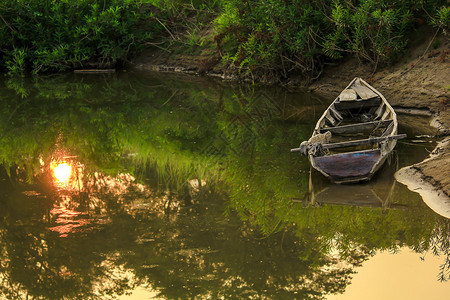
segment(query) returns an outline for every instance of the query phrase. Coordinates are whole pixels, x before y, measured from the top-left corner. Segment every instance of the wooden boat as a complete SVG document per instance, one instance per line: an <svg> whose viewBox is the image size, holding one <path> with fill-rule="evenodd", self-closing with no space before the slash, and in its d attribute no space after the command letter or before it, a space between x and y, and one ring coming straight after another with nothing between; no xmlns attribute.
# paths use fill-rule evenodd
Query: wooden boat
<svg viewBox="0 0 450 300"><path fill-rule="evenodd" d="M350 183L370 180L373 175L383 164L396 145L397 139L406 138L406 134L397 134L398 126L396 114L392 107L381 93L360 78L354 78L350 83L332 103L318 120L311 138L307 141L302 142L299 148L291 149L291 152L300 152L308 156L312 166L332 181L336 183Z"/></svg>

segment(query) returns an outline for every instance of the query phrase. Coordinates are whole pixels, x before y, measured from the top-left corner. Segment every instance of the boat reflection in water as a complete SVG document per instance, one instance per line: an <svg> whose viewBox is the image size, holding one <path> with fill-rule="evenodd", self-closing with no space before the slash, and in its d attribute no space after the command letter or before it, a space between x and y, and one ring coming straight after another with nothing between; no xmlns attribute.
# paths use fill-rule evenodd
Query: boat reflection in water
<svg viewBox="0 0 450 300"><path fill-rule="evenodd" d="M307 206L340 205L366 207L389 209L404 209L408 206L404 204L391 203L391 199L395 188L396 182L394 175L398 168L398 161L397 152L392 153L387 162L371 181L365 183L353 184L332 184L316 171L311 168L309 179L309 192L304 199L294 199L295 202L301 201Z"/></svg>

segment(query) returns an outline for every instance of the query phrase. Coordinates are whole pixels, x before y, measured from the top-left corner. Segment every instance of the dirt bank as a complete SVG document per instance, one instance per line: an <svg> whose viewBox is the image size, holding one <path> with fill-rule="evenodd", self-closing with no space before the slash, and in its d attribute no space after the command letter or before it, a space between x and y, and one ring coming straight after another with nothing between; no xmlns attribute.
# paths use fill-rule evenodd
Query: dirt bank
<svg viewBox="0 0 450 300"><path fill-rule="evenodd" d="M444 138L449 135L450 125L450 112L448 108L450 95L450 45L448 37L442 35L433 38L433 34L429 34L428 38L410 48L400 62L390 67L380 68L375 72L372 66L361 63L357 58L350 58L336 66L328 66L317 80L307 85L312 92L333 100L347 84L355 77L362 77L385 95L397 112L412 115L428 116L432 126L437 129L431 134ZM196 53L187 53L176 54L165 51L148 51L134 62L133 67L140 70L146 70L189 73L218 77L225 79L233 79L236 74L232 67L223 64L214 48L214 43L211 38L208 43L210 47ZM427 182L440 191L440 195L448 198L450 194L450 164L449 143L441 145L435 152L439 152L428 160L410 167L409 174L414 173L416 183L422 181ZM290 87L304 85L304 80L300 78L290 78Z"/></svg>
<svg viewBox="0 0 450 300"><path fill-rule="evenodd" d="M450 219L450 199L449 195L450 187L450 178L447 170L450 165L450 154L449 150L450 146L450 137L446 137L435 149L432 153L429 158L420 163L416 164L412 166L403 168L398 171L395 176L398 181L408 186L409 189L419 193L429 207L439 214Z"/></svg>

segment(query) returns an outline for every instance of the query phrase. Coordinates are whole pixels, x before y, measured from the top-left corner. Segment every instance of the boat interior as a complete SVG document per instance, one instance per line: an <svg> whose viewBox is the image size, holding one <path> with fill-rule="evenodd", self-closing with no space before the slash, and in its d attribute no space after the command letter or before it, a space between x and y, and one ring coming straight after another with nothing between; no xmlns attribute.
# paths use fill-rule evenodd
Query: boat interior
<svg viewBox="0 0 450 300"><path fill-rule="evenodd" d="M357 79L353 84L342 92L329 108L316 129L316 134L323 134L329 132L331 133L331 139L328 143L338 143L355 140L367 139L375 137L381 137L390 135L394 129L393 110L387 106L380 96L364 85ZM365 150L372 149L377 145L369 144L352 146L356 150ZM330 154L335 153L340 153L344 151L349 151L348 147L342 147L331 150Z"/></svg>

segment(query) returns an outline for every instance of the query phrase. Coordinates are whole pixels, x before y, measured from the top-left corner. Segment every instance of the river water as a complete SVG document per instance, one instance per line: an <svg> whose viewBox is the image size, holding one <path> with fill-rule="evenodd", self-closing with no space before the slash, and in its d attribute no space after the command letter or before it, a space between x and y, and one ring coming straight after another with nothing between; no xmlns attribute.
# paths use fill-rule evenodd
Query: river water
<svg viewBox="0 0 450 300"><path fill-rule="evenodd" d="M334 186L312 171L306 158L288 151L309 137L316 121L330 101L301 91L290 92L282 89L234 85L201 78L148 73L120 73L106 75L54 75L46 77L4 79L0 86L0 299L331 299L446 299L450 291L450 220L432 211L416 193L394 180L394 173L398 168L422 161L435 146L429 139L414 137L425 133L406 123L400 125L400 133L407 132L410 138L398 142L396 151L370 184Z"/></svg>

